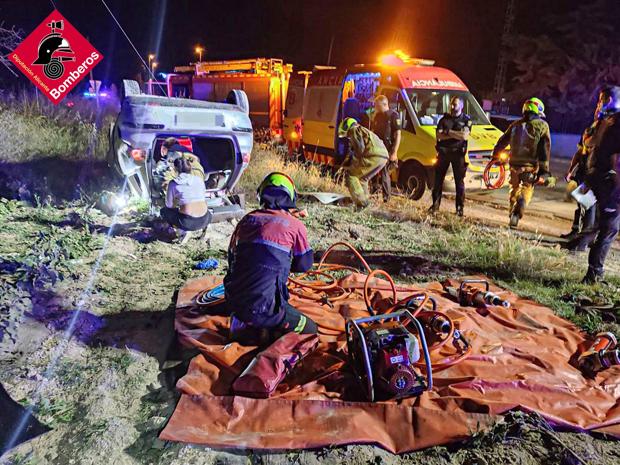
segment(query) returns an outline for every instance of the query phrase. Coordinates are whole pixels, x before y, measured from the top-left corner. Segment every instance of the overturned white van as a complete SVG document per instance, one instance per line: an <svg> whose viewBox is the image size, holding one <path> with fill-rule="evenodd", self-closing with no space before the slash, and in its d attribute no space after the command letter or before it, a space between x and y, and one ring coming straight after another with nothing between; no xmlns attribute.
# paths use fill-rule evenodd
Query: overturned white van
<svg viewBox="0 0 620 465"><path fill-rule="evenodd" d="M243 202L231 192L249 162L253 144L253 131L249 116L249 106L246 94L240 90L232 90L224 103L209 102L180 98L146 95L141 93L137 81L124 81L124 94L119 115L110 132L110 143L109 162L127 181L131 193L148 201L153 211L163 204L160 186L156 185L154 177L155 166L161 157L160 149L164 140L169 137L175 137L198 157L204 169L208 206L213 212L213 222L239 217L243 215Z"/></svg>

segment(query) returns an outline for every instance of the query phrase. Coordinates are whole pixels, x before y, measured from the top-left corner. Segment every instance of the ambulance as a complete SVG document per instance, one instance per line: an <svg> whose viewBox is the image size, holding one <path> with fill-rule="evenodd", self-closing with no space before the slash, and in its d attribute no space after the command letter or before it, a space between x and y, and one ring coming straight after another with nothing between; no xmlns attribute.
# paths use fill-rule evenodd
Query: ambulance
<svg viewBox="0 0 620 465"><path fill-rule="evenodd" d="M427 188L432 188L436 161L436 126L441 117L449 111L450 98L460 96L464 102L464 111L471 117L473 125L468 147L469 167L466 179L467 186L484 188L483 172L491 156L495 143L503 133L491 124L488 117L462 80L450 70L434 66L434 61L390 55L374 65L356 65L348 68L326 69L315 69L310 77L305 91L300 132L304 159L312 162L335 166L340 165L345 157L346 141L337 137L338 124L345 118L352 117L368 128L372 114L374 96L382 94L387 97L391 108L399 113L402 125L401 142L398 153L399 167L393 175L393 180L414 200L420 199ZM285 130L285 138L290 135ZM492 177L498 174L492 171Z"/></svg>

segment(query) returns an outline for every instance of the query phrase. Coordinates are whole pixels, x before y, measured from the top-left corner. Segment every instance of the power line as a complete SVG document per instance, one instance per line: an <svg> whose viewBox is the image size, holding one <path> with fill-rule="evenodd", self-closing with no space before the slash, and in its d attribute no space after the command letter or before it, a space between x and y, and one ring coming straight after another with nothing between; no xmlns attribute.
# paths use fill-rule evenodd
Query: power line
<svg viewBox="0 0 620 465"><path fill-rule="evenodd" d="M129 43L144 66L147 70L152 79L156 82L162 92L167 96L167 92L166 91L161 84L158 83L156 78L154 74L141 55L132 41L119 22L116 17L108 6L105 0L100 0L109 13Z"/></svg>

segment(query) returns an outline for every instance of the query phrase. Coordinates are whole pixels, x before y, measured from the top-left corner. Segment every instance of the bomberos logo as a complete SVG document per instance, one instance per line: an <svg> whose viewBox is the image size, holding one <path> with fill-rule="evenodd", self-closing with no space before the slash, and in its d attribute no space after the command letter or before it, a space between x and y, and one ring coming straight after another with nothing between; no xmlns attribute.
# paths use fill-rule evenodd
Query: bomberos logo
<svg viewBox="0 0 620 465"><path fill-rule="evenodd" d="M62 100L82 79L86 78L92 69L103 57L56 9L25 39L9 57L16 66L56 104Z"/></svg>

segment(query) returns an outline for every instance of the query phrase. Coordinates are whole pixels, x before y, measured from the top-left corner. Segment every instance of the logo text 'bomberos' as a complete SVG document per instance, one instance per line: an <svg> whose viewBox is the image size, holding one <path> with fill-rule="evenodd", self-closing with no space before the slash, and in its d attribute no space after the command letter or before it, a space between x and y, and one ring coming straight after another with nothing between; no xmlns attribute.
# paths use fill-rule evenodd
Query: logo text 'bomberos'
<svg viewBox="0 0 620 465"><path fill-rule="evenodd" d="M92 69L103 57L56 9L18 47L9 57L17 67L55 103L60 102Z"/></svg>

